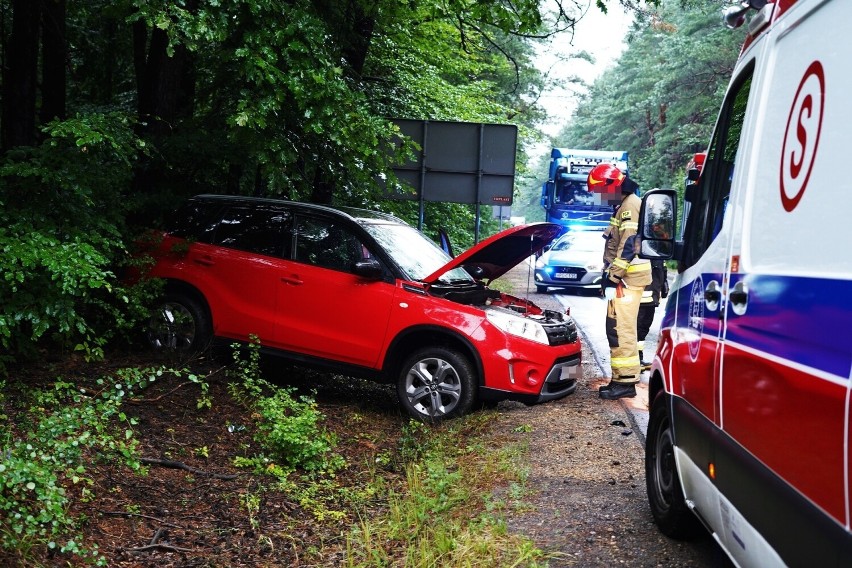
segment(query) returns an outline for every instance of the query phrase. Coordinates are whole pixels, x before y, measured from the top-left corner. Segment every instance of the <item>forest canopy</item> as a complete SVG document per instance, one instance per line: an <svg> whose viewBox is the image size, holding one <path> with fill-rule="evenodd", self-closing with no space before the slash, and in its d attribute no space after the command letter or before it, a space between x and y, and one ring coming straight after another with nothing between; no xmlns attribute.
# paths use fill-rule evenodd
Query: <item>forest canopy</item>
<svg viewBox="0 0 852 568"><path fill-rule="evenodd" d="M663 0L656 9L637 12L627 37L625 49L616 62L602 73L582 96L569 122L554 138L553 147L629 151L630 173L643 189L662 187L682 189L686 166L693 153L705 151L729 79L744 39L745 29L730 30L723 25L720 17L725 1ZM540 189L546 178L549 154L540 156L538 162L518 184L519 194L513 209L530 220L543 220L543 211L539 205Z"/></svg>
<svg viewBox="0 0 852 568"><path fill-rule="evenodd" d="M586 9L631 10L637 15L623 58L591 87L558 144L601 148L617 146L630 151L637 178L650 185L671 179L707 136L739 39L718 24L719 1L669 0L459 0L402 2L381 0L87 0L0 0L2 71L0 135L0 366L56 346L98 359L112 340L133 340L148 297L157 290L127 286L120 276L132 262L132 244L187 196L207 192L270 196L303 201L359 206L391 212L415 224L418 217L417 202L385 200L377 177L390 174L387 141L396 133L391 118L516 124L520 131L515 204L533 201L528 192L545 168L527 168L526 147L545 139L538 127L548 118L539 101L542 91L567 78L544 74L536 66L536 45L558 33L570 34ZM432 236L443 225L459 251L472 244L475 207L449 203L429 203L423 230ZM497 229L487 210L483 216L485 235Z"/></svg>

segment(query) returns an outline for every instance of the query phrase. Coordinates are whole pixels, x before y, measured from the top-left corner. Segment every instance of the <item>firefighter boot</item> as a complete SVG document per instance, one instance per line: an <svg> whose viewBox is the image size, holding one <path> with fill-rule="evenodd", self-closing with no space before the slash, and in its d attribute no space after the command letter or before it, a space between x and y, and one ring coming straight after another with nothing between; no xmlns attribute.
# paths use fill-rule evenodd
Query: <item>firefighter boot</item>
<svg viewBox="0 0 852 568"><path fill-rule="evenodd" d="M611 382L607 385L600 387L599 392L599 397L608 400L614 400L622 398L631 398L636 396L635 384L631 383L625 383Z"/></svg>

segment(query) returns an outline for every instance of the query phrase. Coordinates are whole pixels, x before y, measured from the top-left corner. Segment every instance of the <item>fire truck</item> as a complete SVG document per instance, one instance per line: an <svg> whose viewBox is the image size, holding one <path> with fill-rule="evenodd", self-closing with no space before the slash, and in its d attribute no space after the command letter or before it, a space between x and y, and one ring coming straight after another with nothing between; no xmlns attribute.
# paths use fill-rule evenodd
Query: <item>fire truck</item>
<svg viewBox="0 0 852 568"><path fill-rule="evenodd" d="M601 203L599 194L593 194L587 190L587 177L592 168L601 163L611 163L628 174L628 151L603 151L579 149L552 148L547 181L542 185L541 206L545 209L545 221L559 224L567 229L593 229L602 230L606 228L612 215L612 207Z"/></svg>
<svg viewBox="0 0 852 568"><path fill-rule="evenodd" d="M845 169L852 125L850 62L852 58L852 3L847 0L748 0L724 12L730 27L747 23L749 31L725 95L702 166L689 175L682 203L674 190L652 190L644 195L639 227L642 257L676 260L679 272L667 301L649 383L650 411L645 455L648 500L657 525L667 536L689 537L706 528L737 566L852 567L852 244L849 176ZM675 229L678 207L683 207L682 227Z"/></svg>

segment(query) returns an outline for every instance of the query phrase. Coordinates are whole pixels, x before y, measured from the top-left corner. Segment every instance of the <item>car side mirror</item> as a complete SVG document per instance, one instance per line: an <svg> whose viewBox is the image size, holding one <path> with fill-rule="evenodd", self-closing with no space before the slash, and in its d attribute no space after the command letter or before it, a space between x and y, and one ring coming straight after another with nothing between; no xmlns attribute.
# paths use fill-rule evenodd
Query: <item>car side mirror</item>
<svg viewBox="0 0 852 568"><path fill-rule="evenodd" d="M446 230L441 227L438 234L439 236L440 246L450 257L454 258L455 256L450 238Z"/></svg>
<svg viewBox="0 0 852 568"><path fill-rule="evenodd" d="M639 233L641 237L640 258L662 260L676 258L675 228L677 216L677 193L670 189L654 189L643 195L640 213Z"/></svg>
<svg viewBox="0 0 852 568"><path fill-rule="evenodd" d="M374 258L368 258L355 262L353 268L353 273L360 277L371 280L380 280L383 274L383 268L379 261Z"/></svg>

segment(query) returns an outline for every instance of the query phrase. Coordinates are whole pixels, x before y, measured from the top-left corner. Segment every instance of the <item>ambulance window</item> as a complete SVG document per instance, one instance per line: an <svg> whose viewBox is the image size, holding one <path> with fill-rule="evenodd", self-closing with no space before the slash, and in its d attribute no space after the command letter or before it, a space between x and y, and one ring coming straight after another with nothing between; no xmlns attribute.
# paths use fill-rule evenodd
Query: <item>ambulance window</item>
<svg viewBox="0 0 852 568"><path fill-rule="evenodd" d="M740 142L752 79L753 65L743 71L725 101L716 126L699 183L699 194L691 206L685 232L686 249L683 264L688 267L696 262L717 236L721 228L728 202L735 166L736 157Z"/></svg>

